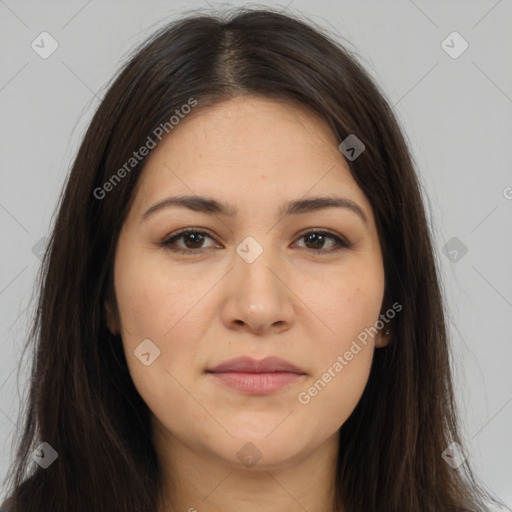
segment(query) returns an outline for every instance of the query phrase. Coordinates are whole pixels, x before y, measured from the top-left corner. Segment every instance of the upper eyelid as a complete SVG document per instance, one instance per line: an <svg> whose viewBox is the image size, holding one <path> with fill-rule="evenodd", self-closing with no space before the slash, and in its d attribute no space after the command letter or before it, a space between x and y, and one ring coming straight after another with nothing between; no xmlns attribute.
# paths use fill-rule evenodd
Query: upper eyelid
<svg viewBox="0 0 512 512"><path fill-rule="evenodd" d="M211 234L211 232L204 228L186 228L184 229L179 231L175 233L170 234L164 238L164 242L167 241L183 236L189 233L196 233L205 234L211 238L218 243L216 239L216 237Z"/></svg>

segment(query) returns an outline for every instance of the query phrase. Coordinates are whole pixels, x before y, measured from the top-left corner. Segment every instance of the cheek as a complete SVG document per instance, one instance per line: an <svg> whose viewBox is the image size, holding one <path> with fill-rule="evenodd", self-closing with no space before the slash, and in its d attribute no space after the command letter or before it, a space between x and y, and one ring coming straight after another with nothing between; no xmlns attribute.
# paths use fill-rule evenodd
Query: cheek
<svg viewBox="0 0 512 512"><path fill-rule="evenodd" d="M322 312L320 319L325 327L310 333L311 339L316 341L311 347L310 359L315 362L315 373L311 379L310 388L301 390L306 393L304 400L297 400L305 406L305 401L322 416L326 416L321 411L326 407L332 414L330 421L335 425L338 421L338 426L343 423L356 405L366 385L373 358L375 339L368 333L375 332L370 330L378 320L382 302L383 288L380 282L372 277L366 280L359 276L342 281L343 285L331 286L323 297L323 306L318 300L318 290L311 292L311 296L304 301L317 301L311 309Z"/></svg>
<svg viewBox="0 0 512 512"><path fill-rule="evenodd" d="M360 400L368 380L373 357L373 347L369 344L365 345L361 344L358 348L352 346L353 352L349 349L350 361L346 356L347 351L331 354L320 373L314 375L308 386L301 389L297 397L298 409L305 422L310 422L312 418L320 425L323 432L333 433L339 429L351 415Z"/></svg>
<svg viewBox="0 0 512 512"><path fill-rule="evenodd" d="M191 273L186 274L161 263L157 258L139 257L135 254L129 258L120 258L116 266L115 280L116 284L116 293L122 329L130 338L152 338L162 341L174 337L174 333L180 326L182 322L186 323L197 314L194 310L208 288L208 280Z"/></svg>
<svg viewBox="0 0 512 512"><path fill-rule="evenodd" d="M322 338L322 342L315 343L315 351L318 349L324 362L335 353L342 353L349 349L351 342L378 320L382 305L384 290L384 284L383 271L377 266L367 271L363 268L349 268L333 272L328 277L324 276L320 279L311 280L296 288L297 294L304 304L303 316L311 317L313 312L317 318L317 322L308 324L317 329L309 333L311 340Z"/></svg>
<svg viewBox="0 0 512 512"><path fill-rule="evenodd" d="M200 324L193 308L194 297L188 296L186 287L176 286L176 281L171 288L166 281L150 273L141 272L139 266L139 271L132 274L132 278L119 286L118 296L122 341L130 375L139 394L155 416L171 418L179 417L180 412L187 411L187 422L201 420L200 411L190 406L190 397L186 392L193 378L192 369L197 368L196 361L198 349L196 340L200 339ZM146 352L150 354L145 360L151 364L145 365L144 360Z"/></svg>
<svg viewBox="0 0 512 512"><path fill-rule="evenodd" d="M369 334L376 332L369 329L375 326L381 310L384 287L382 274L377 267L370 272L352 272L343 276L338 276L323 287L324 293L320 295L318 288L302 288L302 295L305 302L312 310L322 312L318 316L323 327L309 334L315 342L310 355L311 361L315 361L315 372L307 386L303 387L297 397L299 408L303 408L313 417L322 418L325 430L334 431L342 425L350 415L359 401L367 382L373 358L375 339Z"/></svg>
<svg viewBox="0 0 512 512"><path fill-rule="evenodd" d="M172 409L177 410L184 406L179 402L184 392L179 383L186 385L192 377L190 368L197 368L198 340L201 340L204 326L204 313L199 302L211 286L207 277L181 273L159 264L149 258L137 257L136 253L127 258L120 252L115 271L116 294L121 326L121 336L129 371L137 389L150 408L155 412L163 404L169 405L169 397L173 396ZM151 354L145 358L149 365L145 365L139 356L147 353Z"/></svg>

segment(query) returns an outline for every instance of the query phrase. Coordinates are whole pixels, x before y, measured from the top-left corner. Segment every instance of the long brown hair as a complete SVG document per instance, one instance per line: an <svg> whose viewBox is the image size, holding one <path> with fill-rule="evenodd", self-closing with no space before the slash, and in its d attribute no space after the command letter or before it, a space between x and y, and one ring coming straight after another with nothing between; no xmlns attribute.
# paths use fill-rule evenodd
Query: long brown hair
<svg viewBox="0 0 512 512"><path fill-rule="evenodd" d="M322 116L340 142L353 133L363 142L366 151L348 164L352 175L372 205L383 252L386 283L384 309L395 301L404 306L393 325L391 344L376 351L367 386L355 410L341 428L337 472L337 508L342 502L347 512L445 512L486 510L484 500L492 501L473 474L467 461L453 470L441 455L453 441L461 444L453 393L443 301L431 234L412 157L393 112L383 94L358 61L355 54L315 26L278 11L241 8L223 17L194 12L161 28L131 56L108 89L91 122L74 161L59 207L40 275L37 310L27 346L33 342L33 361L28 406L22 412L24 428L17 445L16 459L8 474L14 512L114 512L156 512L162 484L152 437L148 408L131 381L120 339L108 332L103 304L113 296L112 272L118 236L146 157L119 171L175 111L194 98L196 109L240 95L253 95L295 102ZM46 470L31 462L31 453L44 441L58 452L58 459Z"/></svg>

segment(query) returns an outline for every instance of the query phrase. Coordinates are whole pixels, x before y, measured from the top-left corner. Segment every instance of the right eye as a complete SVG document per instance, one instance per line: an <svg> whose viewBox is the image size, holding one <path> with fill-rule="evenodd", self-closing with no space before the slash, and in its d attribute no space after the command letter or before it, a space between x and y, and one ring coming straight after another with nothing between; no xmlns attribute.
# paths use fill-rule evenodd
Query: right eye
<svg viewBox="0 0 512 512"><path fill-rule="evenodd" d="M176 241L183 239L185 243L190 242L194 245L203 244L205 237L213 239L207 232L196 229L186 228L171 236L163 240L160 244L171 251L185 254L189 253L193 254L203 252L207 248L201 247L176 247Z"/></svg>

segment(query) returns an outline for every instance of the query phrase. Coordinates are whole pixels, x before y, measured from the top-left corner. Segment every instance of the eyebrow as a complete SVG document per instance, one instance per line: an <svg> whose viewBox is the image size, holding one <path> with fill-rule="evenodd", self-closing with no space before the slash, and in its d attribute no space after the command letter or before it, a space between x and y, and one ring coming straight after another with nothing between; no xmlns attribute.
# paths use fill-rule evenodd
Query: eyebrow
<svg viewBox="0 0 512 512"><path fill-rule="evenodd" d="M195 195L168 197L152 205L149 209L144 212L142 216L144 220L153 215L160 210L173 207L184 208L197 212L213 215L221 215L227 217L235 217L238 213L238 209L232 205L219 202L212 198ZM282 206L279 212L279 217L302 214L329 208L341 208L349 210L358 215L363 222L367 224L367 219L366 215L361 207L350 199L341 197L314 197L310 198L302 199L287 202Z"/></svg>

